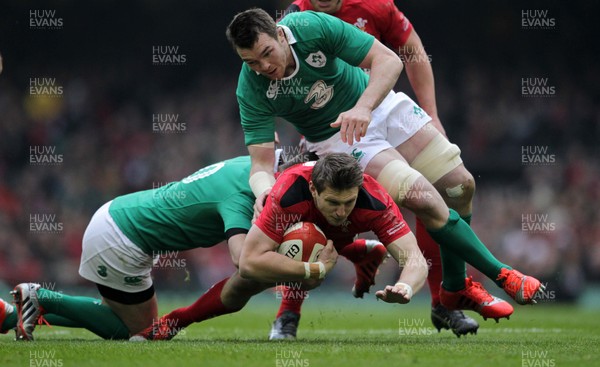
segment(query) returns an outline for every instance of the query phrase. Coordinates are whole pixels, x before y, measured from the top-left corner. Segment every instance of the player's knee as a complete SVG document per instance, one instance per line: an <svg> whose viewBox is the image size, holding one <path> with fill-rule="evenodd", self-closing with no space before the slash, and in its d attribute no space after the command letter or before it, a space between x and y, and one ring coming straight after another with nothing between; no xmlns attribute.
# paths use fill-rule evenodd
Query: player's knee
<svg viewBox="0 0 600 367"><path fill-rule="evenodd" d="M462 165L454 170L445 177L441 179L438 185L435 186L443 193L443 195L451 201L457 203L468 204L472 201L475 191L475 180L469 171L467 171Z"/></svg>

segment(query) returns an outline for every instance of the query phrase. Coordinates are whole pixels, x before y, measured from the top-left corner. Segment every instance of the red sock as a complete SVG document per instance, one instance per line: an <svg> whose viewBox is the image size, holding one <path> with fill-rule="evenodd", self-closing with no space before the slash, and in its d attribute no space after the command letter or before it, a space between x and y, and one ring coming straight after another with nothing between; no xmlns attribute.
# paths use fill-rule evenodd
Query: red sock
<svg viewBox="0 0 600 367"><path fill-rule="evenodd" d="M305 298L308 296L308 291L304 291L299 289L286 286L279 286L276 292L280 292L282 300L278 313L277 312L276 318L280 317L284 311L290 311L299 315L301 314L301 308Z"/></svg>
<svg viewBox="0 0 600 367"><path fill-rule="evenodd" d="M366 240L364 239L356 239L353 243L349 244L339 251L339 255L340 254L345 257L353 263L357 263L364 259L367 253Z"/></svg>
<svg viewBox="0 0 600 367"><path fill-rule="evenodd" d="M198 322L221 315L235 312L240 309L232 310L225 307L221 300L221 292L229 277L215 284L204 294L190 306L177 309L173 311L164 317L170 320L177 320L171 324L181 327L186 327L194 322Z"/></svg>
<svg viewBox="0 0 600 367"><path fill-rule="evenodd" d="M440 299L439 295L442 279L442 273L441 258L439 246L428 233L422 221L418 217L416 220L416 236L418 244L429 266L429 271L427 279L431 296L431 303L434 307L440 303Z"/></svg>

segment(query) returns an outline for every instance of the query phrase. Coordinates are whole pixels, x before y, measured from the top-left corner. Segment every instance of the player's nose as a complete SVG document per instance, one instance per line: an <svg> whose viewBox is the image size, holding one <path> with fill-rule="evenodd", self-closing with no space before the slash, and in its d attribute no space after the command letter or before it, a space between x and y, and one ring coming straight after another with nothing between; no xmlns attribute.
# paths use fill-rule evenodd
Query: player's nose
<svg viewBox="0 0 600 367"><path fill-rule="evenodd" d="M262 71L267 72L268 72L271 66L271 65L268 61L262 60L260 63L260 67Z"/></svg>

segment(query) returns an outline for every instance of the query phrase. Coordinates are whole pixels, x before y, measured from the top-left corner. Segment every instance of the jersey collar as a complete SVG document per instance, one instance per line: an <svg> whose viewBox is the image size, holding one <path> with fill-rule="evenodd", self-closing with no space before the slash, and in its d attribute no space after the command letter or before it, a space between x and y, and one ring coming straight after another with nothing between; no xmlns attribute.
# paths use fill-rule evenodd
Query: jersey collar
<svg viewBox="0 0 600 367"><path fill-rule="evenodd" d="M288 44L292 45L298 42L297 41L294 36L292 32L287 26L283 25L279 25L277 26L282 28L285 34ZM282 78L282 80L287 80L293 78L298 72L300 65L298 58L295 51L293 47L290 47L292 55L293 55L295 62L296 67L292 74L290 76Z"/></svg>

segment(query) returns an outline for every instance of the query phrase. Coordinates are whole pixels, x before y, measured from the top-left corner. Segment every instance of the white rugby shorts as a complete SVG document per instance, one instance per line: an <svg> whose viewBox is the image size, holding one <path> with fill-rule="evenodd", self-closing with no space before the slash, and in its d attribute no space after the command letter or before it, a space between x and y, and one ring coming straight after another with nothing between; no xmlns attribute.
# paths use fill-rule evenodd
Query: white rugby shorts
<svg viewBox="0 0 600 367"><path fill-rule="evenodd" d="M431 121L431 117L404 93L391 91L382 102L372 113L372 119L368 127L365 137L361 138L360 143L355 141L353 145L349 145L341 140L341 134L337 133L326 140L317 143L307 142L307 148L321 156L329 153L342 152L350 154L357 159L364 170L372 158L380 152L389 148L396 148L411 137L428 122Z"/></svg>
<svg viewBox="0 0 600 367"><path fill-rule="evenodd" d="M151 271L153 266L153 258L145 253L128 238L118 227L108 212L111 200L96 211L85 231L82 243L82 252L79 273L83 278L102 285L125 292L134 293L149 289L152 285Z"/></svg>

